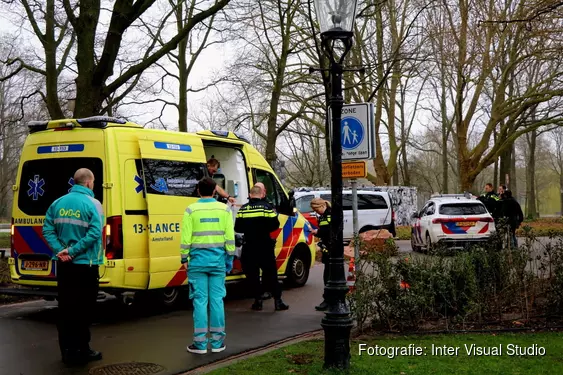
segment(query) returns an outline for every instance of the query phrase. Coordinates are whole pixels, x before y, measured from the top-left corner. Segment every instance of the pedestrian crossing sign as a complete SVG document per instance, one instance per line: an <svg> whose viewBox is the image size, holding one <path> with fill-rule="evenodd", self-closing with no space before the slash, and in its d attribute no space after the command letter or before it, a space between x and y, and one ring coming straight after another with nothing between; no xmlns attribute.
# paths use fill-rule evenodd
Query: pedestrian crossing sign
<svg viewBox="0 0 563 375"><path fill-rule="evenodd" d="M343 105L341 120L341 134L342 156L342 161L359 160L367 160L374 159L375 142L374 135L374 112L372 103L360 103L356 104L347 104ZM331 125L332 123L332 114L329 108L329 119ZM332 126L330 126L330 135L332 140Z"/></svg>

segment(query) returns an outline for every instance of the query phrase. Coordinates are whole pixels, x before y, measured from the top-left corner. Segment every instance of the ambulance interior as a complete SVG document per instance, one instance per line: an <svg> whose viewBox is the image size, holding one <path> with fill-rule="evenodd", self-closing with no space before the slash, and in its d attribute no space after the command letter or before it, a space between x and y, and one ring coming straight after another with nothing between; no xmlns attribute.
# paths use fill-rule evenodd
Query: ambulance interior
<svg viewBox="0 0 563 375"><path fill-rule="evenodd" d="M232 208L235 213L241 205L247 202L249 194L249 185L245 160L241 150L235 148L210 146L206 145L204 147L206 155L206 159L215 158L220 162L220 167L218 171L213 177L217 184L221 187L230 195L236 199L236 206Z"/></svg>

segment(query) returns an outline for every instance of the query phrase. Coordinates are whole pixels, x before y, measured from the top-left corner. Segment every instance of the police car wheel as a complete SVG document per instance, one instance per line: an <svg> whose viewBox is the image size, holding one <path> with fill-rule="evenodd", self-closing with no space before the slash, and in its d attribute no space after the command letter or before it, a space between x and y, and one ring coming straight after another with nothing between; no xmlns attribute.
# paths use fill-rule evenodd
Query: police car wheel
<svg viewBox="0 0 563 375"><path fill-rule="evenodd" d="M421 251L421 247L416 245L415 238L414 240L414 235L415 234L411 235L411 247L414 252L419 252Z"/></svg>

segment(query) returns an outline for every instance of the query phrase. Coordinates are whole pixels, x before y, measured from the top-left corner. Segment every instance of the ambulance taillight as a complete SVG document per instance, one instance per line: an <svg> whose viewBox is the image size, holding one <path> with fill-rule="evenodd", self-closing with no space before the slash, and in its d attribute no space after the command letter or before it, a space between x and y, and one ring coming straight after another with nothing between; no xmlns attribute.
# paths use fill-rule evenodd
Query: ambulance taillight
<svg viewBox="0 0 563 375"><path fill-rule="evenodd" d="M122 220L122 216L115 216L107 218L107 223L105 227L106 249L106 258L110 260L115 259L123 259L123 243Z"/></svg>
<svg viewBox="0 0 563 375"><path fill-rule="evenodd" d="M15 231L14 218L12 218L11 221L10 240L10 247L11 253L9 254L14 254L14 243L15 239L14 236Z"/></svg>

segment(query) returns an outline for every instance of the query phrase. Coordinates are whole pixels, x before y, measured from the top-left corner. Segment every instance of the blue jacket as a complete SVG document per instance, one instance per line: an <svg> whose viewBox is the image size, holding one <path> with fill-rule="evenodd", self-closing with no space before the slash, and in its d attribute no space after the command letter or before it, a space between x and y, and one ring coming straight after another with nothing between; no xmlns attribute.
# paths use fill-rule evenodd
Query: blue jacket
<svg viewBox="0 0 563 375"><path fill-rule="evenodd" d="M95 198L93 192L86 187L79 185L74 185L69 193L54 201L47 211L43 226L43 235L53 252L53 259L57 259L56 255L67 247L73 263L82 264L99 265L103 264L103 251L102 236L103 224L105 220L101 203Z"/></svg>

